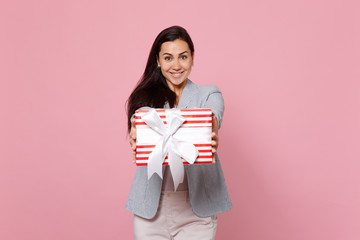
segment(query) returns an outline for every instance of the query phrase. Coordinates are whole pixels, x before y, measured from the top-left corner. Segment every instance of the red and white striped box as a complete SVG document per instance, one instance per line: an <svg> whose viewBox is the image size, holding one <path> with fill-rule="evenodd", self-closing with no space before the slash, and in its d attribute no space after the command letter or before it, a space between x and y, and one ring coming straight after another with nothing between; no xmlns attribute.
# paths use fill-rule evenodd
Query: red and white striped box
<svg viewBox="0 0 360 240"><path fill-rule="evenodd" d="M199 108L193 108L195 109L155 109L166 126L167 126L167 114L174 110L178 111L180 110L180 115L186 119L185 121L172 137L194 144L198 150L199 154L194 164L207 164L212 163L212 146L211 142L212 126L212 113L211 109ZM146 165L150 154L156 145L161 140L161 135L149 127L142 119L142 115L146 114L150 109L144 110L137 110L135 114L136 124L136 165L140 166L142 165ZM168 157L166 157L162 165L168 165ZM184 160L183 160L183 164L190 164Z"/></svg>

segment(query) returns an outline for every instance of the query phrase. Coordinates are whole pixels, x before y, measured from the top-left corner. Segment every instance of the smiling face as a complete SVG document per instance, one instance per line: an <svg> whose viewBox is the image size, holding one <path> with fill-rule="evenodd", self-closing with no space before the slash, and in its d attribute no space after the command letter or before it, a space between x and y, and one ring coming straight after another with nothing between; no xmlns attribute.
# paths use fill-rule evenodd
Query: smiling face
<svg viewBox="0 0 360 240"><path fill-rule="evenodd" d="M157 61L158 65L161 69L162 74L165 78L170 89L176 93L178 90L182 90L186 84L187 78L190 74L193 63L193 56L186 41L179 39L173 40L175 41L164 42L161 46Z"/></svg>

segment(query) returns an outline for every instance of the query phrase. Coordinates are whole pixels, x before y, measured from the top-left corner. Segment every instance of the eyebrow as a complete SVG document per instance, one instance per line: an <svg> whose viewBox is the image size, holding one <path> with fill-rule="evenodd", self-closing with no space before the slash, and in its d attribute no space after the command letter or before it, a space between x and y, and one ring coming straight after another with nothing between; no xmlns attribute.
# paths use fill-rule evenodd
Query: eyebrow
<svg viewBox="0 0 360 240"><path fill-rule="evenodd" d="M186 51L180 53L179 55L181 55L187 53L188 53L187 49ZM173 55L169 53L165 53L162 55L171 55L171 56Z"/></svg>

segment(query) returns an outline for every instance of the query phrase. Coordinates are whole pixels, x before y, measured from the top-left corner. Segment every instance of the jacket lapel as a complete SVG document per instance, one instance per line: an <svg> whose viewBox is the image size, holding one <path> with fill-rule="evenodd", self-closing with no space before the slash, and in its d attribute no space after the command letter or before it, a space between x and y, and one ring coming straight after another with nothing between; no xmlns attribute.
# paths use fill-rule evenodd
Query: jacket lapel
<svg viewBox="0 0 360 240"><path fill-rule="evenodd" d="M193 95L195 91L194 91L196 86L193 82L188 79L186 84L184 88L181 96L179 101L178 108L188 108L188 107L194 96Z"/></svg>

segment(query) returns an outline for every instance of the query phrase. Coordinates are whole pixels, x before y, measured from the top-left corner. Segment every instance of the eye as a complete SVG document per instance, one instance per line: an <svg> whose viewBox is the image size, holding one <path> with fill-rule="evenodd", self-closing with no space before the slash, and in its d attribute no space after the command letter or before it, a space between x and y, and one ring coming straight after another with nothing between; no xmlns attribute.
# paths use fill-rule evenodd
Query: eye
<svg viewBox="0 0 360 240"><path fill-rule="evenodd" d="M165 61L170 61L171 59L171 57L167 56L163 59L165 59Z"/></svg>
<svg viewBox="0 0 360 240"><path fill-rule="evenodd" d="M181 56L182 61L183 60L186 60L188 57L185 55Z"/></svg>

